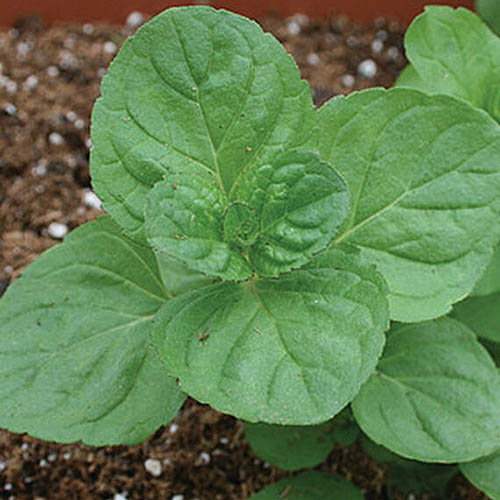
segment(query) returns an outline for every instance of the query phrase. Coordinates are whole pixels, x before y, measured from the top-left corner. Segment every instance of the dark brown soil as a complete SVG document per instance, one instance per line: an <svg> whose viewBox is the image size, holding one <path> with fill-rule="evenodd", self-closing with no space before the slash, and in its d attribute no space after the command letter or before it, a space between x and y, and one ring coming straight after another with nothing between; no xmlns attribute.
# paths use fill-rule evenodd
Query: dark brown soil
<svg viewBox="0 0 500 500"><path fill-rule="evenodd" d="M60 26L45 29L40 19L22 19L12 28L0 32L0 295L25 266L46 249L57 243L52 223L63 224L68 231L98 215L99 211L89 199L90 182L88 169L89 119L93 101L98 96L100 81L120 44L133 30L132 26L83 25ZM215 500L244 499L286 474L255 458L245 441L241 422L189 400L174 422L137 447L91 448L79 445L58 445L0 431L0 498L49 500L88 499L134 499ZM380 19L369 27L360 27L342 16L323 22L311 21L302 15L286 20L271 18L261 20L265 29L274 33L295 57L304 76L311 84L315 101L319 104L334 95L376 85L390 86L406 62L402 54L403 28L397 23ZM385 499L384 469L365 456L356 444L348 448L336 448L320 468L339 472L360 486L368 499ZM487 499L460 477L453 483L448 499L482 500ZM158 459L162 465L161 476L155 477L145 470L146 459ZM360 74L360 64L366 60L364 70L377 69L373 76Z"/></svg>

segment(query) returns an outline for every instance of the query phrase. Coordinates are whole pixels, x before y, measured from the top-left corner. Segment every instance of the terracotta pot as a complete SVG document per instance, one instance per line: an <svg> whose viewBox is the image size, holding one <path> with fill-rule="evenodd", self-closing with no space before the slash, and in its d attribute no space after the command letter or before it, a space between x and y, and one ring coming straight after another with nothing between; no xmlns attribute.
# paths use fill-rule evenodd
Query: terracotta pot
<svg viewBox="0 0 500 500"><path fill-rule="evenodd" d="M473 8L474 0L309 0L269 0L265 1L253 0L216 0L210 3L216 7L222 7L252 17L256 17L273 12L287 16L294 13L301 12L314 17L325 17L334 12L345 14L358 21L369 21L379 16L394 17L404 21L409 21L420 12L425 4L436 3ZM77 21L81 22L103 20L115 23L123 23L129 13L134 10L154 14L168 7L193 3L186 1L156 0L23 0L16 2L1 0L0 5L0 25L9 26L21 15L39 13L47 22L62 21Z"/></svg>

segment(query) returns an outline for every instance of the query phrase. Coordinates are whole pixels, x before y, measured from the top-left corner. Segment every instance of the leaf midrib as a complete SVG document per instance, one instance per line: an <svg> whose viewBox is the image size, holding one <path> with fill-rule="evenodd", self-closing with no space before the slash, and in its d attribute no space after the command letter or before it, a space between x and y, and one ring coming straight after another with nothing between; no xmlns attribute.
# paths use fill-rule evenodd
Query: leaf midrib
<svg viewBox="0 0 500 500"><path fill-rule="evenodd" d="M227 194L222 181L218 158L213 139L209 128L205 111L201 105L199 97L199 91L198 84L195 78L189 63L184 45L179 35L174 16L170 16L169 19L182 53L187 68L192 80L196 85L195 98L195 102L199 108L209 142L215 167L217 180L222 194L227 200ZM208 66L211 64L209 59ZM213 32L214 27L212 27ZM212 58L211 54L210 58Z"/></svg>

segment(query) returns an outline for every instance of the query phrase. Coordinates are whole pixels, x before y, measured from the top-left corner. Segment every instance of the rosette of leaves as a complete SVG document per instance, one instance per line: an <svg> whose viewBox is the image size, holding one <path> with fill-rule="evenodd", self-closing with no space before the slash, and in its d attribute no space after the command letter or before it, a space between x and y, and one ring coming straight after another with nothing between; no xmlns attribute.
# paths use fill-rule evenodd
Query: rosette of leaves
<svg viewBox="0 0 500 500"><path fill-rule="evenodd" d="M325 423L356 398L355 417L361 422L367 398L372 402L373 387L389 321L416 322L440 317L471 291L489 261L499 237L500 161L500 130L495 120L466 102L447 96L430 96L412 89L376 89L334 99L317 111L294 62L275 39L241 16L205 7L173 8L153 19L125 43L106 77L93 113L91 167L93 184L109 215L74 232L60 246L44 254L10 287L0 304L0 426L57 441L81 440L89 444L136 443L174 416L186 394L250 422L299 426ZM459 442L464 451L449 454L454 459L472 460L490 452L497 401L492 395L484 426ZM478 382L496 383L487 355L477 354ZM427 443L411 455L447 460ZM460 400L460 411L486 396L482 391L475 398ZM412 357L420 355L414 344Z"/></svg>

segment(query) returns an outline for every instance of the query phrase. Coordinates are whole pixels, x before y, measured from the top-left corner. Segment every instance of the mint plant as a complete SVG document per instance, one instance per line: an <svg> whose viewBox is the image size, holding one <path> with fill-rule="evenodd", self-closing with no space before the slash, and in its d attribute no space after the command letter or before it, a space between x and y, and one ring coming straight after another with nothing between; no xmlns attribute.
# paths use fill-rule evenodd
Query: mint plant
<svg viewBox="0 0 500 500"><path fill-rule="evenodd" d="M58 442L82 441L92 445L139 442L175 416L187 395L246 421L250 444L284 468L293 469L317 465L336 442L351 443L361 429L375 442L410 460L462 464L467 477L485 477L500 446L500 378L494 361L467 325L444 315L475 289L500 239L500 134L495 60L487 69L471 64L485 87L468 95L469 76L450 90L420 88L429 77L415 61L406 78L419 81L418 88L373 89L330 100L318 112L293 60L273 37L242 16L205 7L171 8L153 19L125 43L105 79L93 113L91 167L93 185L108 215L78 229L28 267L0 301L0 426ZM259 493L256 498L274 498L288 489L287 498L360 498L359 492L335 476L311 472ZM310 449L301 457L280 457L290 444L294 450ZM278 450L266 447L266 436L275 435Z"/></svg>

